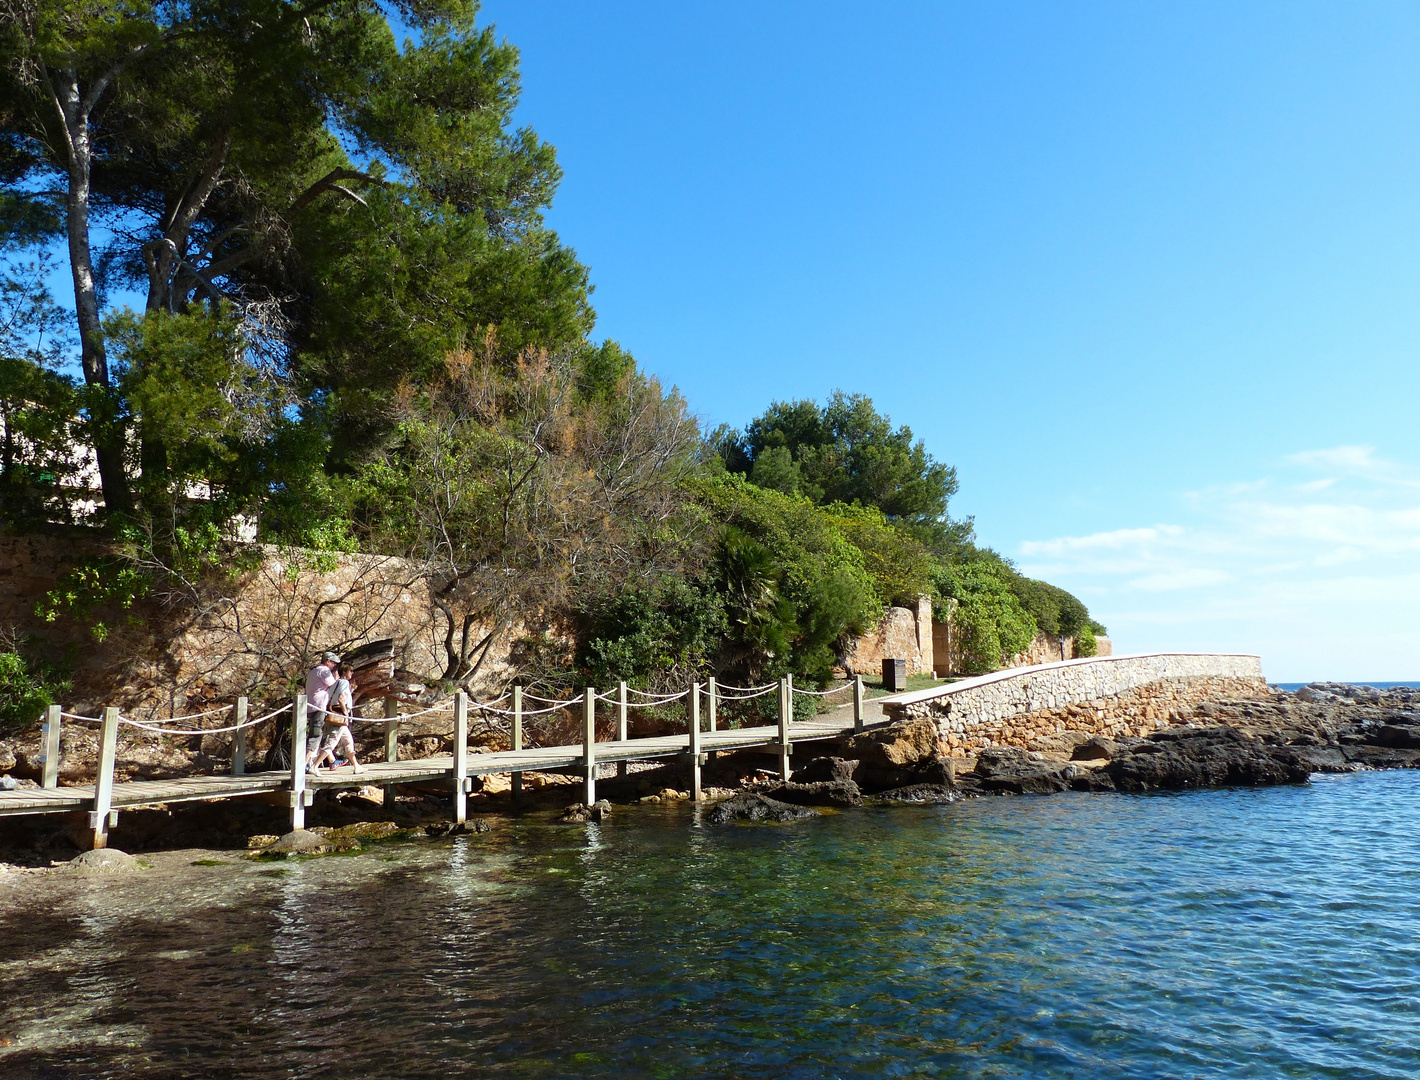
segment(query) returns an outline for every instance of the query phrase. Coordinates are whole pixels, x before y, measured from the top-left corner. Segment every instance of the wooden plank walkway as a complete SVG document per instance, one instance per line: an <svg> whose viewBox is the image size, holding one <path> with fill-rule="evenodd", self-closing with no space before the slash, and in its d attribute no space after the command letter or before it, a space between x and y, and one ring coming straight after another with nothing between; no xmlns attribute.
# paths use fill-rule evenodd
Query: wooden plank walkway
<svg viewBox="0 0 1420 1080"><path fill-rule="evenodd" d="M284 791L295 797L290 771L113 783L108 807L113 810L201 799L229 798ZM446 780L452 789L457 766L453 754L426 758L368 763L359 775L350 767L305 774L304 787L309 791ZM466 754L465 776L586 768L585 747L581 744L554 747ZM96 805L95 784L47 788L24 788L0 793L0 817L93 810ZM595 764L690 757L691 735L683 734L593 743ZM779 726L768 725L698 732L698 753L759 748L779 753ZM789 744L852 735L856 727L851 708L788 724ZM780 757L787 766L787 754Z"/></svg>

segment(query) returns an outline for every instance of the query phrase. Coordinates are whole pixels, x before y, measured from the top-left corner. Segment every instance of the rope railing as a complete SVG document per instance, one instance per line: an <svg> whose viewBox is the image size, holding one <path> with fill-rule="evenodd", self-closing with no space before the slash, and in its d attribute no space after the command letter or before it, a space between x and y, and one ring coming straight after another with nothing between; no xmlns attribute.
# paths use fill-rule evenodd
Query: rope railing
<svg viewBox="0 0 1420 1080"><path fill-rule="evenodd" d="M716 695L720 700L729 702L753 700L777 691L778 684L772 684L767 688L762 688L756 691L747 693L724 693L724 688L717 684L716 689Z"/></svg>
<svg viewBox="0 0 1420 1080"><path fill-rule="evenodd" d="M120 715L118 719L120 723L136 728L170 736L201 736L228 733L250 728L264 722L267 718L258 718L238 724L220 728L194 729L174 729L136 720Z"/></svg>
<svg viewBox="0 0 1420 1080"><path fill-rule="evenodd" d="M753 694L757 696L762 693L770 691L778 687L779 683L777 681L753 687L738 687L717 682L717 690L726 690L737 693L742 693Z"/></svg>
<svg viewBox="0 0 1420 1080"><path fill-rule="evenodd" d="M81 722L98 724L102 722L102 717L90 717L61 711L59 715L65 719Z"/></svg>
<svg viewBox="0 0 1420 1080"><path fill-rule="evenodd" d="M489 701L472 700L465 690L412 713L400 713L398 697L385 695L385 717L350 717L351 722L385 726L385 763L370 780L335 780L383 785L386 797L409 778L430 776L430 762L406 771L398 767L402 734L415 760L449 758L449 732L439 724L400 732L400 724L437 714L452 715L452 763L433 761L433 776L445 771L453 782L456 820L465 821L471 776L500 766L513 774L513 797L518 798L524 769L575 767L583 772L585 803L594 806L597 768L614 762L623 778L632 759L677 757L687 760L695 799L701 796L701 768L713 754L751 748L778 756L780 776L790 776L792 746L797 740L825 738L825 725L795 725L794 701L853 692L853 732L866 729L862 678L821 690L795 689L789 676L775 682L742 688L709 680L670 694L619 686L599 693L593 686L566 700L524 693L520 686ZM301 828L315 793L308 785L307 747L329 712L296 693L290 701L260 716L248 718L248 698L195 714L148 721L122 715L117 707L104 708L101 716L85 716L50 705L42 732L43 787L58 787L61 719L103 727L90 822L99 847L117 816L115 804L117 733L120 725L162 736L182 737L231 735L233 786L206 785L178 790L177 799L218 797L273 790L272 772L289 771L292 828ZM249 740L246 731L290 712L292 717L286 745L267 747L263 779L244 782ZM504 733L514 755L535 749L555 753L470 763L470 738L479 729ZM647 710L686 700L684 715L669 711L654 725L643 754L633 746L627 715L632 707ZM178 727L178 723L231 714L236 722L214 727ZM474 752L501 753L499 741L472 739ZM606 738L608 715L594 702L617 705L612 737ZM778 706L738 706L777 692ZM679 742L666 740L667 729L680 735ZM313 785L317 790L331 783L323 776ZM580 754L567 758L580 742ZM511 695L515 708L503 707ZM278 776L274 786L287 786Z"/></svg>
<svg viewBox="0 0 1420 1080"><path fill-rule="evenodd" d="M550 714L580 703L580 698L565 702L557 703L551 706L536 710L524 709L519 713L514 710L483 706L483 711L491 712L499 715L510 716L520 715L525 718L535 716Z"/></svg>
<svg viewBox="0 0 1420 1080"><path fill-rule="evenodd" d="M854 686L854 682L850 681L840 686L820 691L814 691L793 687L793 692L799 695L819 697L824 697L850 689Z"/></svg>
<svg viewBox="0 0 1420 1080"><path fill-rule="evenodd" d="M553 698L548 698L524 692L523 696L524 700L528 700L558 707L564 707L567 705L575 703L579 698L570 699L563 701Z"/></svg>
<svg viewBox="0 0 1420 1080"><path fill-rule="evenodd" d="M253 724L263 722L274 718L294 708L294 702L289 702L276 709L252 721Z"/></svg>
<svg viewBox="0 0 1420 1080"><path fill-rule="evenodd" d="M162 719L153 719L144 722L151 724L168 724L191 720L201 719L208 716L216 715L233 710L236 705L230 704L201 712Z"/></svg>

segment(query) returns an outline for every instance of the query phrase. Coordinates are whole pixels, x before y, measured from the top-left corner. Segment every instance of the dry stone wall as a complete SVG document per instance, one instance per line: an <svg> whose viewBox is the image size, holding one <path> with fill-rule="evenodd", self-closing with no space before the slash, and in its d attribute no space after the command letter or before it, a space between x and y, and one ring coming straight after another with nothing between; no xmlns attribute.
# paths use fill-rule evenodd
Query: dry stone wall
<svg viewBox="0 0 1420 1080"><path fill-rule="evenodd" d="M1140 736L1183 719L1197 703L1216 697L1261 697L1269 693L1258 656L1235 654L1150 654L1074 660L1005 671L882 700L885 713L892 719L926 718L935 721L941 739L953 756L970 757L988 746L1011 746L1040 751L1063 751L1091 736Z"/></svg>
<svg viewBox="0 0 1420 1080"><path fill-rule="evenodd" d="M311 659L327 648L342 652L374 639L393 638L398 666L416 679L438 676L444 667L441 646L445 625L416 566L399 559L365 554L333 554L255 545L256 565L216 585L204 604L171 609L142 601L130 611L99 609L87 622L64 618L50 624L37 616L34 606L80 560L107 552L102 537L88 530L55 528L46 532L20 535L0 530L0 634L29 638L72 671L74 687L65 709L87 713L112 704L138 719L160 718L229 704L238 694L249 694L257 705L283 701L297 686ZM517 625L501 634L473 689L498 688L515 667L513 652L523 634L548 632L548 628ZM90 633L92 619L103 619L110 632L100 640ZM490 628L474 626L475 642Z"/></svg>

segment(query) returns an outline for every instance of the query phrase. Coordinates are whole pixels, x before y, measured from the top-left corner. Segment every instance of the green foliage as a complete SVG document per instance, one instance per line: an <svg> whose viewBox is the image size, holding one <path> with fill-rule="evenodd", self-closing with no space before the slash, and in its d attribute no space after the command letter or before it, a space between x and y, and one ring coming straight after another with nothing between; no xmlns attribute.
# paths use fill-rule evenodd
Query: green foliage
<svg viewBox="0 0 1420 1080"><path fill-rule="evenodd" d="M194 306L181 316L158 312L140 316L126 309L106 319L119 398L137 434L138 457L135 486L149 516L177 513L181 519L199 512L208 522L223 523L260 500L284 466L275 436L290 424L283 411L290 398L281 382L255 362L241 325L229 306Z"/></svg>
<svg viewBox="0 0 1420 1080"><path fill-rule="evenodd" d="M1079 628L1075 636L1074 647L1074 656L1080 658L1097 656L1098 646L1094 625L1088 622Z"/></svg>
<svg viewBox="0 0 1420 1080"><path fill-rule="evenodd" d="M70 521L73 508L64 485L77 479L81 464L75 447L81 430L80 397L71 379L30 359L16 356L0 356L0 465L0 517L13 526L29 527L47 521Z"/></svg>
<svg viewBox="0 0 1420 1080"><path fill-rule="evenodd" d="M725 594L730 627L724 658L726 669L747 678L775 677L792 671L826 682L836 658L834 648L845 634L860 632L876 621L885 605L865 565L864 553L849 540L831 515L804 498L757 487L740 477L728 476L702 485L703 497L713 519L724 523L717 574L719 587Z"/></svg>
<svg viewBox="0 0 1420 1080"><path fill-rule="evenodd" d="M980 552L972 560L940 566L936 579L936 618L947 619L947 606L941 602L949 598L958 601L951 615L968 671L976 673L999 669L1014 655L1029 647L1037 628L1034 618L1021 604L1012 588L1013 569L992 552Z"/></svg>
<svg viewBox="0 0 1420 1080"><path fill-rule="evenodd" d="M881 510L890 521L903 527L939 554L947 554L970 536L970 523L953 522L948 516L948 501L958 488L955 469L934 460L906 426L894 428L866 396L835 391L823 408L812 401L777 402L738 433L722 428L712 439L728 470L748 475L752 483L788 494L799 494L818 504L856 503Z"/></svg>
<svg viewBox="0 0 1420 1080"><path fill-rule="evenodd" d="M837 528L863 553L865 569L872 580L876 594L889 604L913 606L919 597L930 593L932 589L934 562L926 548L914 537L889 522L883 512L875 508L856 505L833 504L825 509Z"/></svg>
<svg viewBox="0 0 1420 1080"><path fill-rule="evenodd" d="M69 690L70 682L53 669L26 659L21 653L13 650L0 652L0 736L31 730L38 725L46 709L57 702L60 696Z"/></svg>
<svg viewBox="0 0 1420 1080"><path fill-rule="evenodd" d="M1011 582L1013 591L1024 608L1032 614L1041 632L1049 636L1076 636L1089 623L1089 613L1083 602L1067 591L1043 581L1026 578L1012 569Z"/></svg>
<svg viewBox="0 0 1420 1080"><path fill-rule="evenodd" d="M46 622L55 622L62 614L86 624L95 641L104 641L108 636L111 628L104 622L94 618L96 610L109 606L124 611L153 590L151 573L119 556L103 556L84 560L62 576L57 583L36 606L36 614Z"/></svg>
<svg viewBox="0 0 1420 1080"><path fill-rule="evenodd" d="M583 615L582 642L577 661L588 685L608 687L623 679L638 685L677 686L712 673L712 661L728 628L723 598L711 590L673 578L663 578L652 586L632 586L617 596L598 603Z"/></svg>

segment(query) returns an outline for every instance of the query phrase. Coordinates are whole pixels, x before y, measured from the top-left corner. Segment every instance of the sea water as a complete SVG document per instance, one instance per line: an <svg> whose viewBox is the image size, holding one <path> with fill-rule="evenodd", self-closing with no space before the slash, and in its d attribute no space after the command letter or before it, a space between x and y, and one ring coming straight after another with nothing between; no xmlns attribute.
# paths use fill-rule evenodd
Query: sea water
<svg viewBox="0 0 1420 1080"><path fill-rule="evenodd" d="M607 824L571 828L529 818L495 823L490 834L374 847L360 854L271 863L167 853L139 872L101 876L0 875L0 1074L8 1078L173 1077L1347 1077L1420 1077L1420 773L1390 772L1318 777L1307 786L1146 796L1082 795L980 799L949 806L850 811L779 827L708 827L688 805L619 809Z"/></svg>

